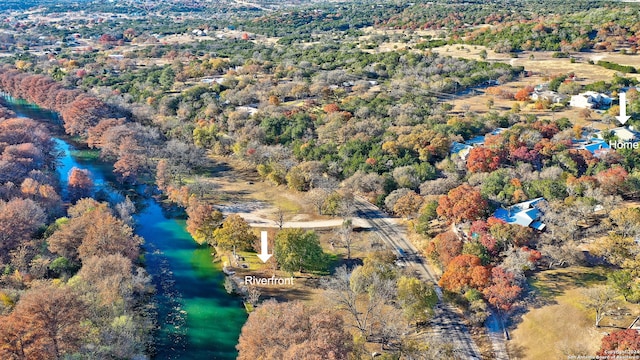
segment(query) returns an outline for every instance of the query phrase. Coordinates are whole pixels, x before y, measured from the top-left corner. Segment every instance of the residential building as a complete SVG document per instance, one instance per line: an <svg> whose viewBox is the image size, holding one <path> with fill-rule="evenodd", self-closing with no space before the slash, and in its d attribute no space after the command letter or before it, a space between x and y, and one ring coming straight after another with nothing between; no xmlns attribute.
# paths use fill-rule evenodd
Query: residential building
<svg viewBox="0 0 640 360"><path fill-rule="evenodd" d="M631 126L623 126L609 130L608 131L614 135L619 141L626 142L636 142L640 141L640 134ZM604 135L602 131L595 134L596 137L600 139L604 139Z"/></svg>
<svg viewBox="0 0 640 360"><path fill-rule="evenodd" d="M468 155L470 151L473 147L469 145L462 143L456 142L452 142L451 146L450 147L450 154L452 155L457 154L460 158L465 159Z"/></svg>
<svg viewBox="0 0 640 360"><path fill-rule="evenodd" d="M528 227L541 231L545 229L546 225L540 220L542 215L541 211L536 207L547 200L541 197L513 205L507 208L500 208L496 210L493 216L506 222L509 224L516 224L521 226Z"/></svg>
<svg viewBox="0 0 640 360"><path fill-rule="evenodd" d="M570 106L579 108L598 109L609 107L612 103L612 98L605 94L600 93L592 91L587 91L587 92L572 96L569 103Z"/></svg>
<svg viewBox="0 0 640 360"><path fill-rule="evenodd" d="M547 101L550 103L562 103L568 99L567 95L562 94L552 91L546 90L548 91L539 91L535 90L530 96L531 100L536 101L540 100L543 101Z"/></svg>

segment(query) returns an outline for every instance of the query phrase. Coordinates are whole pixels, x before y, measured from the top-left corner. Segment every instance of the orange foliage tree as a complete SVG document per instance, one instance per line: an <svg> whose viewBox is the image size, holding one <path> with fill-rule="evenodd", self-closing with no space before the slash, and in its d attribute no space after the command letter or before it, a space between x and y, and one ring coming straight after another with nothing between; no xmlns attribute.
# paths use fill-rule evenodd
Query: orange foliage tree
<svg viewBox="0 0 640 360"><path fill-rule="evenodd" d="M600 172L596 174L596 178L599 184L601 189L605 192L609 194L614 194L623 192L623 186L628 176L628 172L624 168L620 166L615 166L611 168Z"/></svg>
<svg viewBox="0 0 640 360"><path fill-rule="evenodd" d="M440 286L449 291L459 293L471 288L482 290L488 284L490 276L489 270L485 267L481 265L481 259L474 255L465 255L456 256L448 265L439 282Z"/></svg>
<svg viewBox="0 0 640 360"><path fill-rule="evenodd" d="M634 329L625 329L623 330L617 330L612 332L604 337L603 337L600 350L598 351L597 355L602 356L613 355L610 351L621 350L640 350L640 333Z"/></svg>
<svg viewBox="0 0 640 360"><path fill-rule="evenodd" d="M88 328L82 325L87 316L86 305L78 295L73 293L70 288L57 286L49 283L33 287L23 295L11 314L0 318L3 325L0 329L0 357L4 359L60 359L66 354L71 354L79 349L83 335L87 332Z"/></svg>
<svg viewBox="0 0 640 360"><path fill-rule="evenodd" d="M503 311L509 311L511 308L514 302L519 296L522 290L522 289L517 283L513 274L504 270L502 267L496 267L491 270L491 279L489 285L482 291L488 302L496 308Z"/></svg>
<svg viewBox="0 0 640 360"><path fill-rule="evenodd" d="M497 151L495 150L484 147L476 147L471 149L467 158L467 169L471 172L490 172L496 170L499 166L501 162L501 157Z"/></svg>
<svg viewBox="0 0 640 360"><path fill-rule="evenodd" d="M462 253L463 243L455 233L449 231L437 235L429 245L426 251L428 257L437 258L444 268L451 262L451 260Z"/></svg>
<svg viewBox="0 0 640 360"><path fill-rule="evenodd" d="M286 303L279 303L272 301L263 304L255 311L251 313L242 330L237 348L239 351L238 360L268 359L281 359L285 360L310 359L346 360L351 349L352 345L351 335L344 329L344 321L340 315L330 310L319 310L307 307L300 302Z"/></svg>
<svg viewBox="0 0 640 360"><path fill-rule="evenodd" d="M81 169L74 167L69 174L68 179L68 187L69 197L73 202L81 198L90 196L93 186L93 182L91 179L89 171L85 169Z"/></svg>
<svg viewBox="0 0 640 360"><path fill-rule="evenodd" d="M467 184L464 184L449 191L448 195L444 195L438 200L437 214L452 221L459 222L465 220L476 220L486 213L488 208L488 204L479 191Z"/></svg>

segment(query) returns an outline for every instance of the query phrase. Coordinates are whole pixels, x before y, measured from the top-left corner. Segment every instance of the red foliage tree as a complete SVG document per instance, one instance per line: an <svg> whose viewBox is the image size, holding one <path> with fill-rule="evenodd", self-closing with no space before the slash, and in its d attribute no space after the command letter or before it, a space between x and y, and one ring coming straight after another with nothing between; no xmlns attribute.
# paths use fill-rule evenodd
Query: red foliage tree
<svg viewBox="0 0 640 360"><path fill-rule="evenodd" d="M521 146L511 151L509 156L513 162L522 161L531 163L535 163L539 161L540 155L538 151L534 149L530 150L525 146Z"/></svg>
<svg viewBox="0 0 640 360"><path fill-rule="evenodd" d="M464 220L475 220L481 217L486 211L488 207L487 201L483 198L479 191L467 184L464 184L449 191L447 195L442 196L439 200L437 209L437 214L456 222Z"/></svg>
<svg viewBox="0 0 640 360"><path fill-rule="evenodd" d="M616 354L610 352L617 350L640 350L640 334L637 330L631 329L627 329L621 330L614 331L604 337L603 337L600 350L598 351L597 355L602 356L610 356L615 359Z"/></svg>
<svg viewBox="0 0 640 360"><path fill-rule="evenodd" d="M490 172L496 170L500 166L501 162L501 156L495 150L484 147L476 147L471 149L467 158L467 167L470 172Z"/></svg>
<svg viewBox="0 0 640 360"><path fill-rule="evenodd" d="M490 273L488 269L481 265L481 259L474 255L465 254L455 257L448 265L439 282L440 286L449 291L459 293L469 288L473 288L481 290L486 286L489 281Z"/></svg>
<svg viewBox="0 0 640 360"><path fill-rule="evenodd" d="M490 284L482 291L488 302L496 308L503 311L509 311L511 308L514 302L519 296L522 290L522 289L517 283L513 274L504 270L502 267L496 267L491 270L491 277Z"/></svg>
<svg viewBox="0 0 640 360"><path fill-rule="evenodd" d="M614 194L622 192L624 183L628 177L628 173L625 169L620 166L615 166L611 168L600 172L596 174L596 178L600 186L603 191L609 194Z"/></svg>
<svg viewBox="0 0 640 360"><path fill-rule="evenodd" d="M335 112L340 111L340 109L338 105L334 103L329 103L331 104L327 104L323 107L323 111L326 113L331 113Z"/></svg>

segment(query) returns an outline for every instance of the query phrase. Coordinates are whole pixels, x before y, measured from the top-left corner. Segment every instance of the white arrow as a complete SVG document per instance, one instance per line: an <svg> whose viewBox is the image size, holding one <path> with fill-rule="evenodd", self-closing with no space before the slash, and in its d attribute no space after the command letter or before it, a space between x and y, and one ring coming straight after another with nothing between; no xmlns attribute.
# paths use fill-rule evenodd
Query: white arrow
<svg viewBox="0 0 640 360"><path fill-rule="evenodd" d="M616 117L618 121L622 124L625 124L629 119L631 117L626 115L626 93L622 92L619 96L620 115Z"/></svg>
<svg viewBox="0 0 640 360"><path fill-rule="evenodd" d="M268 238L267 231L261 231L261 253L256 255L265 263L272 257L272 254L268 254Z"/></svg>

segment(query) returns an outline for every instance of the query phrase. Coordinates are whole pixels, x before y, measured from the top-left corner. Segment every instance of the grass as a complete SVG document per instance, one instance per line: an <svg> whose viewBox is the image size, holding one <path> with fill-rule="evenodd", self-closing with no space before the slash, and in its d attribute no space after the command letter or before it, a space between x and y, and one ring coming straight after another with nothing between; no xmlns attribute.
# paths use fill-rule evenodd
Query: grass
<svg viewBox="0 0 640 360"><path fill-rule="evenodd" d="M243 302L246 312L249 314L252 312L253 312L254 308L253 305L247 302Z"/></svg>
<svg viewBox="0 0 640 360"><path fill-rule="evenodd" d="M511 359L563 359L570 355L593 355L599 348L601 339L606 333L628 326L640 312L640 305L621 303L616 315L609 315L604 318L599 329L594 327L595 314L584 307L583 288L606 283L607 270L602 268L572 267L564 269L545 271L534 276L529 282L540 304L532 308L524 315L515 330L511 331L512 340L508 344Z"/></svg>

